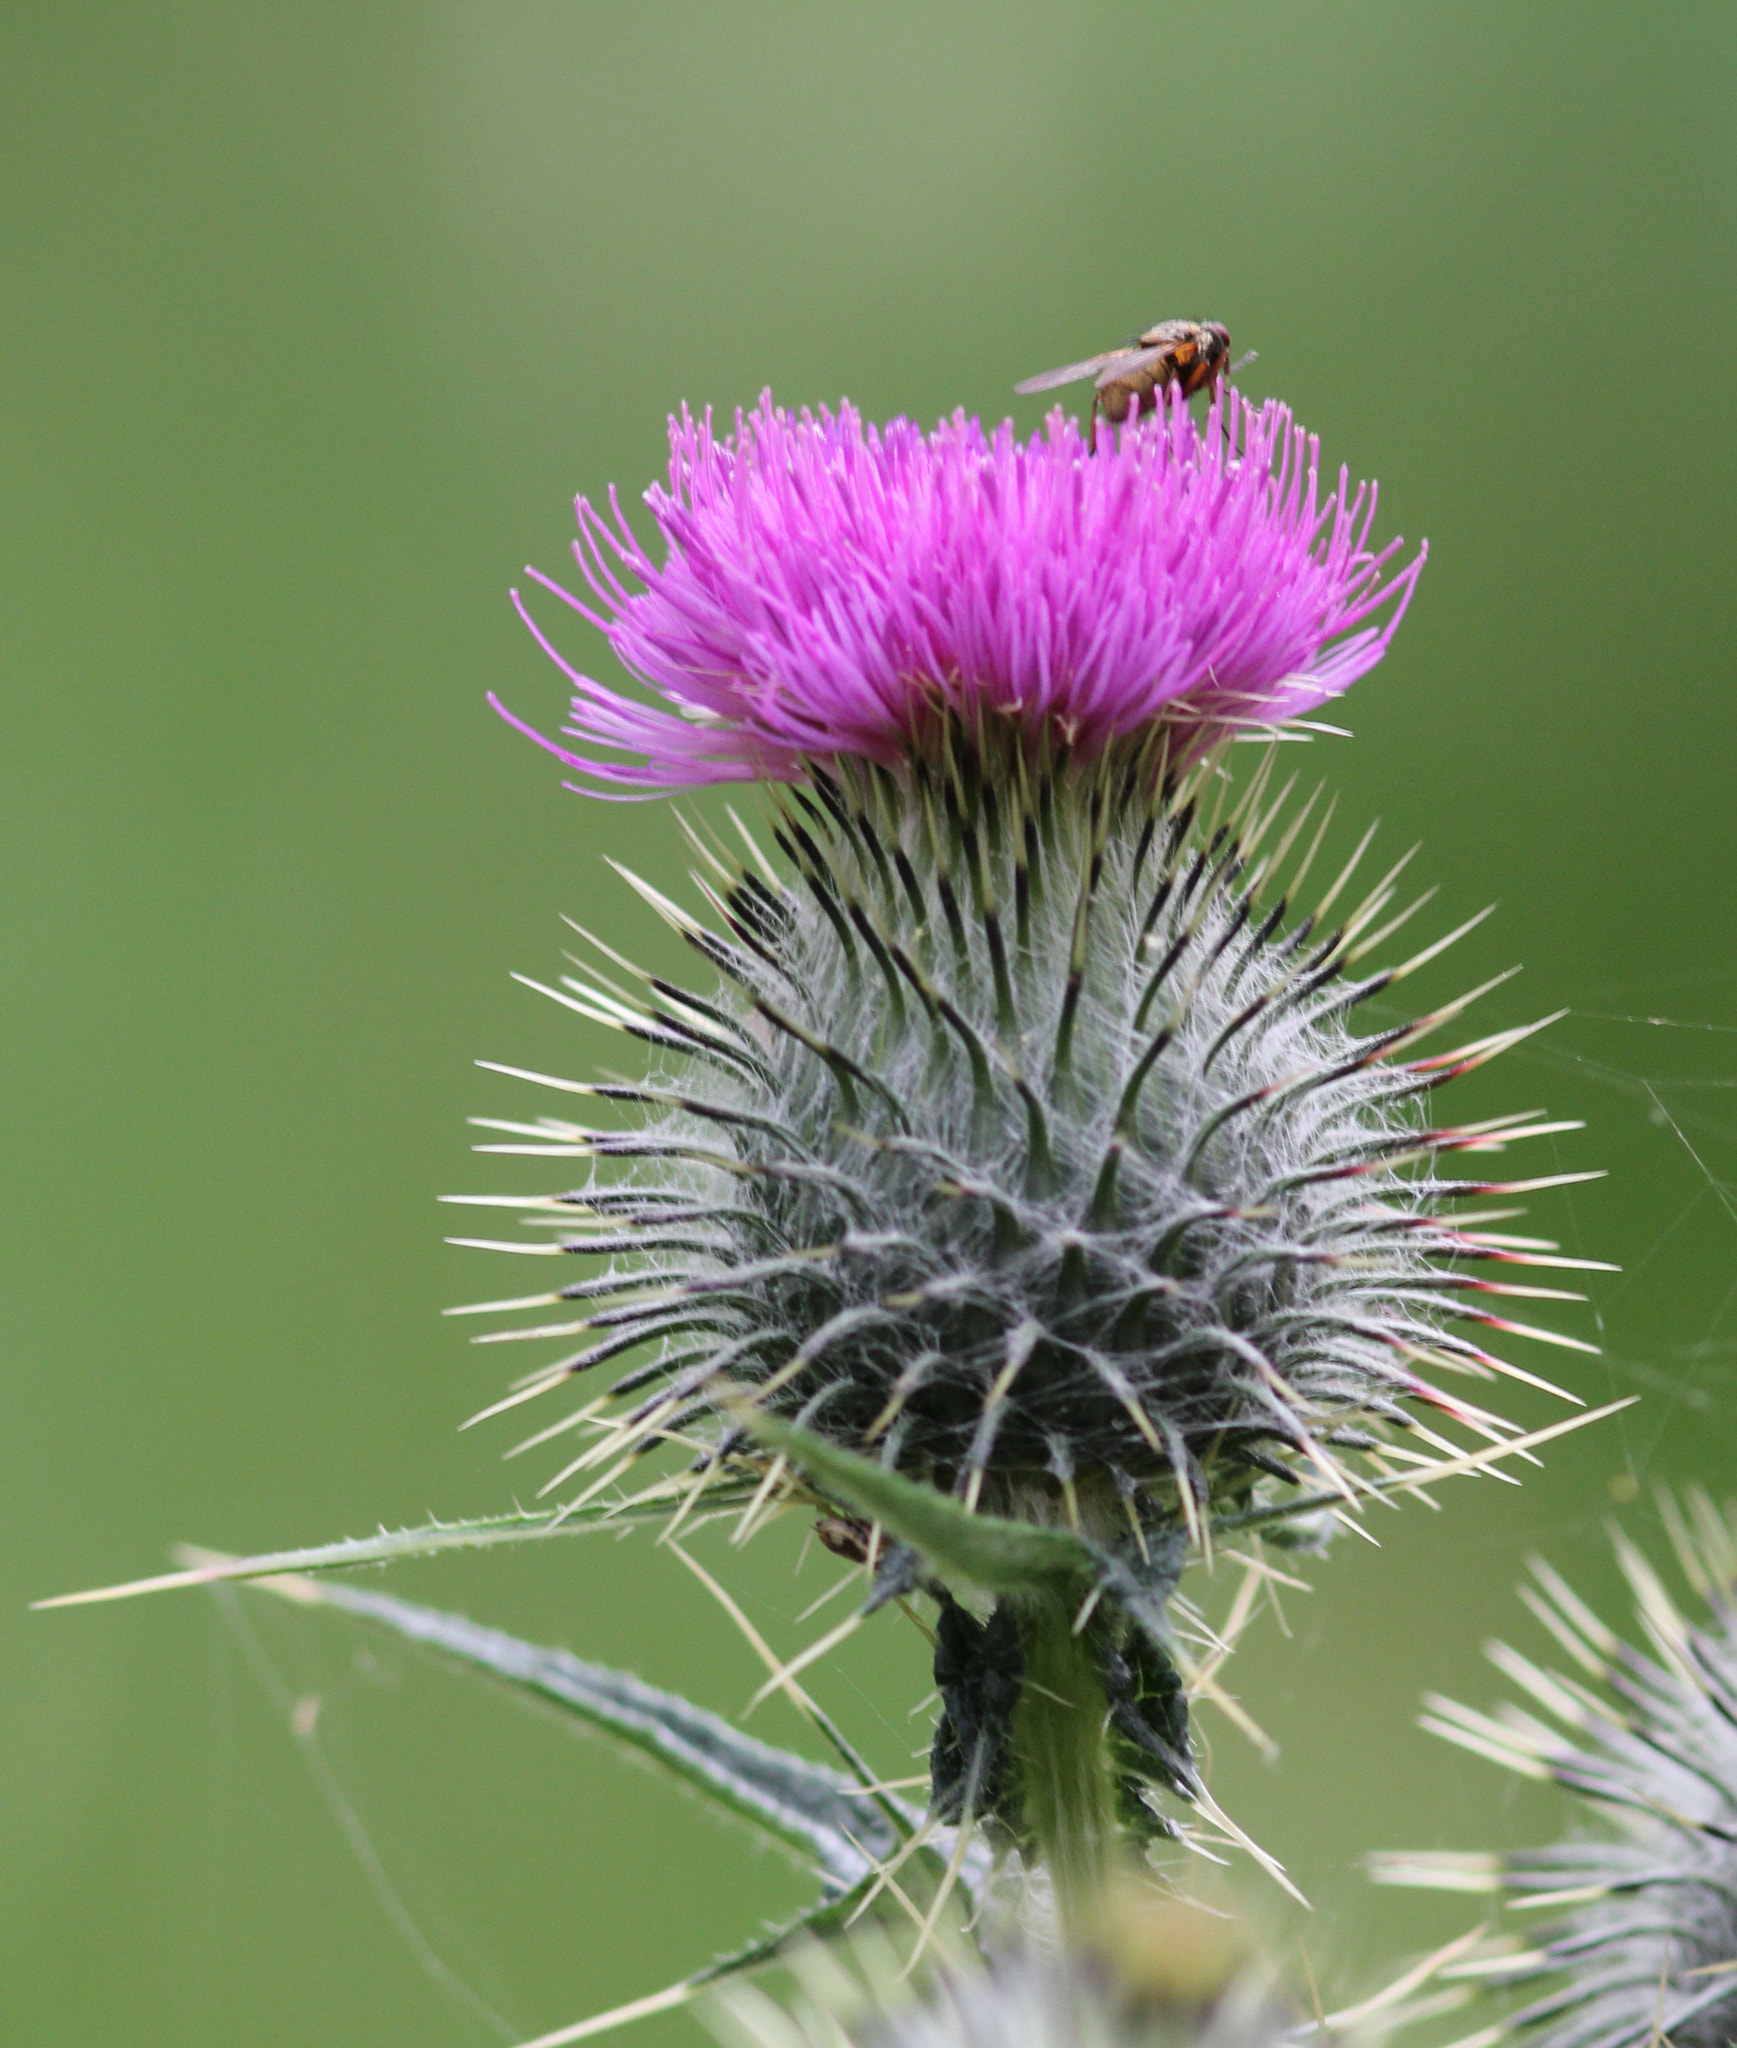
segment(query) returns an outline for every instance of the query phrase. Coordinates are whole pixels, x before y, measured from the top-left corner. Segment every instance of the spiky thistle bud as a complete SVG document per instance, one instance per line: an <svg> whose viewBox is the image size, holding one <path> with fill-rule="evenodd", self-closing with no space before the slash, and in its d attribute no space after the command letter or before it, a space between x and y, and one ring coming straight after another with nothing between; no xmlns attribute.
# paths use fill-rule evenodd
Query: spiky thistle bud
<svg viewBox="0 0 1737 2048"><path fill-rule="evenodd" d="M1460 1746L1528 1778L1553 1781L1574 1795L1580 1822L1570 1836L1546 1847L1500 1855L1391 1854L1372 1864L1378 1881L1497 1896L1526 1918L1525 1933L1495 1943L1465 1966L1511 1995L1498 2031L1550 2048L1631 2048L1666 2039L1681 2048L1721 2048L1737 2034L1737 1511L1720 1512L1700 1489L1687 1489L1681 1506L1667 1494L1660 1503L1679 1566L1706 1613L1691 1621L1645 1555L1618 1531L1614 1540L1648 1650L1621 1640L1542 1559L1521 1595L1567 1659L1567 1668L1543 1667L1502 1643L1490 1649L1498 1668L1529 1697L1529 1709L1505 1704L1492 1716L1434 1697L1424 1726Z"/></svg>
<svg viewBox="0 0 1737 2048"><path fill-rule="evenodd" d="M987 1961L954 1952L915 1991L895 1948L871 1935L847 1946L813 1947L793 1958L794 1993L782 2000L737 1979L700 2009L723 2048L1279 2048L1302 2037L1286 2001L1222 1919L1180 1902L1122 1896L1107 1901L1089 1942L1062 1948L1024 1940Z"/></svg>
<svg viewBox="0 0 1737 2048"><path fill-rule="evenodd" d="M697 720L636 708L579 677L578 730L649 754L645 768L572 765L629 784L775 774L774 859L698 844L713 927L635 882L716 979L692 992L616 961L638 989L595 975L546 992L656 1049L647 1082L531 1080L630 1112L627 1128L553 1119L501 1126L509 1151L592 1162L569 1193L483 1199L536 1212L554 1240L515 1249L604 1259L602 1272L511 1306L562 1313L494 1336L579 1343L500 1405L510 1407L637 1351L626 1377L531 1440L588 1435L550 1486L606 1484L655 1443L700 1439L700 1485L734 1460L764 1474L760 1506L796 1483L833 1508L832 1541L876 1565L878 1599L924 1584L940 1601L935 1797L941 1814L994 1813L1021 1839L1050 1836L1034 1804L1043 1699L1063 1698L1115 1737L1089 1773L1102 1824L1158 1825L1141 1785L1199 1796L1165 1610L1186 1550L1219 1525L1345 1505L1405 1477L1423 1406L1499 1440L1510 1425L1436 1386L1429 1373L1510 1370L1449 1322L1512 1327L1481 1302L1513 1288L1463 1274L1460 1261L1574 1263L1446 1217L1444 1203L1528 1184L1451 1178L1439 1159L1563 1127L1516 1117L1459 1129L1429 1123L1424 1099L1516 1034L1412 1058L1417 1042L1466 1006L1360 1031L1353 1014L1449 942L1374 972L1361 966L1405 924L1396 866L1367 889L1351 880L1367 841L1304 909L1324 822L1273 788L1274 753L1237 789L1223 773L1224 739L1317 702L1378 659L1392 626L1365 623L1384 596L1404 604L1417 563L1387 586L1365 542L1373 493L1318 492L1313 451L1276 406L1248 415L1232 400L1198 433L1181 405L1093 453L1059 419L1027 445L958 420L933 435L762 412L729 443L672 422L673 492L651 496L670 559L655 569L622 527L609 544L647 587L630 595L607 567L604 525L582 506L586 566L618 652Z"/></svg>

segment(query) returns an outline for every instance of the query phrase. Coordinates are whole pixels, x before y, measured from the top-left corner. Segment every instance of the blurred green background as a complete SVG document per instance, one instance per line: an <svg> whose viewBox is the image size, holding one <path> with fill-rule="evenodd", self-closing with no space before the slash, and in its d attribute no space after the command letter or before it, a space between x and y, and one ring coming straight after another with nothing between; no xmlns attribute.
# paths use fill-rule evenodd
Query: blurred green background
<svg viewBox="0 0 1737 2048"><path fill-rule="evenodd" d="M549 725L563 696L504 602L523 561L561 571L573 492L651 480L674 404L853 398L872 414L1006 409L1013 381L1169 314L1221 318L1339 462L1382 479L1383 530L1430 537L1431 565L1396 649L1312 760L1442 887L1438 928L1502 899L1429 995L1526 963L1483 1013L1491 1027L1567 1005L1574 1013L1463 1100L1588 1118L1556 1157L1613 1177L1540 1204L1553 1235L1624 1265L1572 1327L1603 1335L1606 1358L1570 1367L1588 1395L1640 1394L1630 1416L1558 1447L1521 1491L1468 1483L1335 1556L1235 1674L1286 1753L1269 1771L1226 1733L1215 1741L1220 1794L1316 1898L1309 1950L1335 1984L1468 1922L1467 1904L1369 1893L1355 1866L1366 1847L1518 1840L1555 1810L1412 1728L1422 1688L1491 1699L1480 1639L1528 1625L1510 1589L1530 1545L1614 1601L1600 1524L1616 1498L1645 1532L1656 1478L1729 1482L1737 1440L1737 1006L1732 659L1737 14L1729 6L1263 5L30 5L0 17L0 614L7 692L0 826L6 1398L0 1622L0 2009L18 2042L460 2044L499 2038L394 1924L215 1604L203 1598L31 1617L28 1597L157 1569L175 1538L246 1550L497 1506L537 1478L454 1427L503 1377L438 1307L516 1289L520 1272L442 1247L438 1191L486 1185L462 1118L524 1105L473 1056L585 1068L611 1051L506 978L555 964L566 910L638 949L646 936L605 851L676 887L683 855L666 811L586 804L482 706L489 685ZM532 2033L664 1983L799 1897L795 1878L605 1751L327 1617L255 1616L290 1693L314 1697L341 1794L428 1948L510 2027ZM395 1586L634 1667L733 1712L757 1682L745 1650L699 1588L641 1538L401 1570ZM888 1625L827 1681L889 1759L912 1747L921 1658ZM774 1541L731 1567L755 1615L782 1643L820 1579ZM681 2016L645 2026L645 2044L696 2038Z"/></svg>

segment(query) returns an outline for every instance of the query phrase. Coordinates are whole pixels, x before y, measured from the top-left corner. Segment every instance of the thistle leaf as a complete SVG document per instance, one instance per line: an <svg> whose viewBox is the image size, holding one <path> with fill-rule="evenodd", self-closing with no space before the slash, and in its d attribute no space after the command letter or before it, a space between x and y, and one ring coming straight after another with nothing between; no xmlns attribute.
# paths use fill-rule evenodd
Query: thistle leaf
<svg viewBox="0 0 1737 2048"><path fill-rule="evenodd" d="M896 1846L890 1827L850 1776L748 1736L715 1714L633 1676L555 1648L530 1643L462 1616L375 1592L285 1575L264 1580L261 1588L302 1605L331 1607L353 1614L451 1658L561 1711L652 1759L689 1788L792 1852L811 1868L833 1896L860 1884Z"/></svg>
<svg viewBox="0 0 1737 2048"><path fill-rule="evenodd" d="M193 1560L185 1569L125 1583L46 1598L32 1604L40 1609L103 1603L150 1593L223 1582L387 1564L406 1558L582 1534L604 1525L616 1530L630 1524L667 1519L673 1500L648 1497L628 1505L601 1499L573 1510L517 1510L493 1516L450 1522L432 1521L418 1527L237 1559L184 1548L175 1554ZM713 1497L719 1507L741 1504L720 1487Z"/></svg>
<svg viewBox="0 0 1737 2048"><path fill-rule="evenodd" d="M931 1486L905 1478L818 1435L742 1402L732 1405L735 1418L770 1448L782 1452L830 1497L878 1524L948 1578L996 1595L1050 1591L1065 1595L1089 1583L1098 1565L1092 1548L1069 1532L975 1512Z"/></svg>

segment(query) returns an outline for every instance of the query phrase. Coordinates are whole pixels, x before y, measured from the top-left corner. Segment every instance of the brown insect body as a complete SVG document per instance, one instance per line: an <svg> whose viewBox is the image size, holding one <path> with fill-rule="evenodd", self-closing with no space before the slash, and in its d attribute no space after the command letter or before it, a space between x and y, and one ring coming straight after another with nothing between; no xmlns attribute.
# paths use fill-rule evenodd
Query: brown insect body
<svg viewBox="0 0 1737 2048"><path fill-rule="evenodd" d="M873 1532L869 1523L857 1517L835 1514L826 1514L817 1518L813 1533L827 1550L853 1563L865 1564L869 1561Z"/></svg>
<svg viewBox="0 0 1737 2048"><path fill-rule="evenodd" d="M1027 380L1014 387L1023 396L1094 376L1097 382L1091 418L1094 424L1099 415L1119 426L1130 416L1156 409L1162 395L1176 386L1186 399L1215 386L1229 361L1230 335L1220 323L1171 320L1151 326L1122 347Z"/></svg>

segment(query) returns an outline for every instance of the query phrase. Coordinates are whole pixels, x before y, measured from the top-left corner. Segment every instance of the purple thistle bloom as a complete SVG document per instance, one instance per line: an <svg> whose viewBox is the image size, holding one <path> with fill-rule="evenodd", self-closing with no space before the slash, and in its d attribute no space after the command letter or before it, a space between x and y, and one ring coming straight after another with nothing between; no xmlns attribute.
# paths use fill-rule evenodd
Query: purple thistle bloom
<svg viewBox="0 0 1737 2048"><path fill-rule="evenodd" d="M1277 401L1251 408L1229 392L1198 427L1181 401L1093 446L1059 410L1027 441L958 413L926 435L907 419L867 426L852 406L791 415L764 397L726 438L685 411L670 423L670 485L645 494L668 554L659 567L631 533L611 488L609 518L580 497L575 551L589 598L528 572L605 634L620 662L675 710L637 704L570 667L513 594L530 629L576 690L567 734L588 751L569 751L496 708L577 772L628 794L751 779L800 780L807 760L854 754L891 766L925 748L948 716L975 730L986 713L1018 721L1030 741L1059 740L1088 756L1161 720L1182 727L1191 748L1241 726L1274 724L1318 708L1378 663L1407 605L1427 550L1388 574L1400 541L1371 552L1375 486L1321 488L1318 444Z"/></svg>

